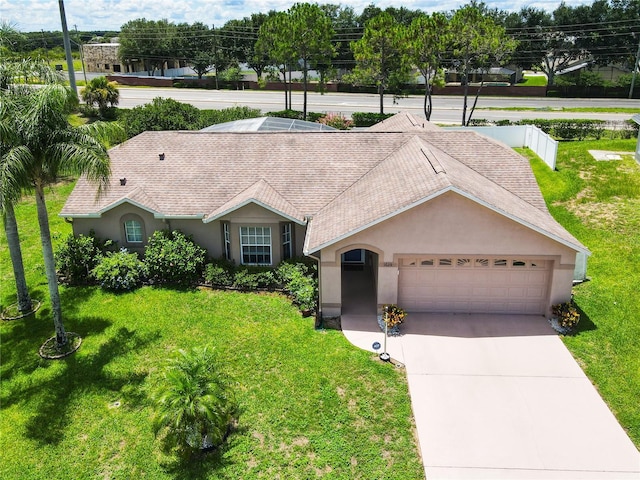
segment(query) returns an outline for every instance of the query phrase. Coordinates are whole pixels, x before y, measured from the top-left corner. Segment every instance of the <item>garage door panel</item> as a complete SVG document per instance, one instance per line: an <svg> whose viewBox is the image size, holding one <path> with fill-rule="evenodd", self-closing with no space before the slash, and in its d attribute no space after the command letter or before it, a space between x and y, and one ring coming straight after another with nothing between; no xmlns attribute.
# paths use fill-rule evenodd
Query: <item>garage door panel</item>
<svg viewBox="0 0 640 480"><path fill-rule="evenodd" d="M409 311L476 313L515 313L538 314L545 313L550 277L550 262L542 260L514 259L507 256L475 258L471 256L438 258L432 255L424 256L435 260L421 263L420 259L413 261L411 267L401 267L398 289L398 303Z"/></svg>

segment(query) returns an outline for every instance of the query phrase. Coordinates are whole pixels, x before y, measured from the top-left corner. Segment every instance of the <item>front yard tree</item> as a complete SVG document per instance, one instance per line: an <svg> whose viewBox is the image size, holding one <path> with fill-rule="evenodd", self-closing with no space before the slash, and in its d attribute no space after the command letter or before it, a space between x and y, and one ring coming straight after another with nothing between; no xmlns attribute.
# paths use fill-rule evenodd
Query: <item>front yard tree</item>
<svg viewBox="0 0 640 480"><path fill-rule="evenodd" d="M177 355L166 368L160 380L152 391L151 398L155 407L152 419L155 433L161 440L165 451L170 452L176 450L187 457L195 452L210 450L221 445L231 430L233 419L237 409L233 393L225 376L217 368L216 361L210 348L194 348L189 351L179 350Z"/></svg>
<svg viewBox="0 0 640 480"><path fill-rule="evenodd" d="M380 113L384 114L384 93L387 88L403 83L407 78L409 69L408 64L405 60L407 49L404 39L403 27L387 12L383 12L366 22L363 38L350 44L356 61L356 65L351 76L352 80L357 83L372 83L376 85L380 100Z"/></svg>
<svg viewBox="0 0 640 480"><path fill-rule="evenodd" d="M13 119L8 114L10 110L6 103L11 100L7 92L3 90L0 95L0 208L15 279L17 294L17 309L22 315L33 310L33 304L27 286L23 263L17 223L14 210L14 204L19 200L23 186L19 183L24 177L23 173L19 168L17 172L12 171L5 159L5 154L9 152L15 140L15 130L12 124Z"/></svg>
<svg viewBox="0 0 640 480"><path fill-rule="evenodd" d="M435 83L442 78L442 70L444 59L451 37L449 31L448 19L443 13L434 12L431 16L423 15L415 17L407 31L408 58L411 63L416 66L425 79L424 113L427 120L429 120L432 112L432 90Z"/></svg>
<svg viewBox="0 0 640 480"><path fill-rule="evenodd" d="M38 222L55 329L56 345L61 350L67 343L67 335L64 327L45 196L45 188L54 183L63 175L86 175L89 180L98 183L102 189L107 183L110 176L110 162L105 146L97 139L100 134L104 135L106 130L103 124L95 123L73 128L69 123L68 114L75 105L75 98L69 88L53 83L42 88L25 91L8 114L12 117L15 127L16 140L4 157L7 169L17 180L20 185L28 184L35 191Z"/></svg>
<svg viewBox="0 0 640 480"><path fill-rule="evenodd" d="M494 64L498 65L502 62L506 61L518 44L511 37L506 34L504 27L498 24L479 5L471 4L460 8L456 11L450 21L453 44L453 55L454 61L462 75L463 92L462 126L468 126L472 117L479 94L484 83L483 79L477 91L474 104L468 115L468 93L470 74L474 71L486 72Z"/></svg>

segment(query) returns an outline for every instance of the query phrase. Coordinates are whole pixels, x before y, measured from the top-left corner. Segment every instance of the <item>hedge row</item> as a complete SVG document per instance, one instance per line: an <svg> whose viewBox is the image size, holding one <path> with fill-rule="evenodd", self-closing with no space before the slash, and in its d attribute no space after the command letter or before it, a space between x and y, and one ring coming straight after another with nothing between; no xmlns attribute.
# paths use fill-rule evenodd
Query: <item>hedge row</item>
<svg viewBox="0 0 640 480"><path fill-rule="evenodd" d="M305 259L295 259L282 262L277 268L250 266L238 266L226 260L215 260L207 262L206 251L181 231L155 231L145 248L145 255L141 261L136 253L131 253L124 248L117 250L113 241L100 241L93 235L69 235L56 254L56 266L61 281L70 285L97 284L110 291L130 291L144 284L157 284L187 287L203 284L218 288L231 288L244 291L263 289L286 291L302 311L314 311L316 307L317 289L317 267L313 261Z"/></svg>
<svg viewBox="0 0 640 480"><path fill-rule="evenodd" d="M589 138L601 139L606 133L612 137L629 138L635 138L638 134L638 129L639 125L632 120L628 120L615 123L597 119L525 119L513 122L509 120L505 120L497 121L493 123L483 119L472 120L471 125L476 126L494 124L498 126L521 125L534 125L553 137L560 140L583 140Z"/></svg>

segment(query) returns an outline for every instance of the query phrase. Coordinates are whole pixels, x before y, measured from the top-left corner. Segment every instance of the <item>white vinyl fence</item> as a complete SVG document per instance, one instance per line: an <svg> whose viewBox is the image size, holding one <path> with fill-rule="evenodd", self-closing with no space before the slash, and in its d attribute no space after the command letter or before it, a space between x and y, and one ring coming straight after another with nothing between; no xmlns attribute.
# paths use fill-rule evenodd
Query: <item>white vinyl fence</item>
<svg viewBox="0 0 640 480"><path fill-rule="evenodd" d="M533 151L553 170L555 171L558 142L534 125L516 125L512 126L484 126L462 127L444 127L445 129L466 130L472 130L494 139L502 142L511 147L528 147Z"/></svg>

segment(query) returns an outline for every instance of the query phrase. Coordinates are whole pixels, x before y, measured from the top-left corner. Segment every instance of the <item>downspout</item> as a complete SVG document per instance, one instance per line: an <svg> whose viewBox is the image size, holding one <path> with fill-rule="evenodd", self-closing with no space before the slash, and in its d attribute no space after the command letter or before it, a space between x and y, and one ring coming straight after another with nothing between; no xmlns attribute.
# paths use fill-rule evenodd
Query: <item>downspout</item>
<svg viewBox="0 0 640 480"><path fill-rule="evenodd" d="M306 233L307 237L305 240L305 245L303 249L303 254L317 261L318 269L318 307L316 320L317 328L323 328L322 301L322 286L321 265L321 261L320 257L315 256L307 252L307 242L309 238L309 229L312 218L312 216L306 216L305 218L307 225L307 231Z"/></svg>

